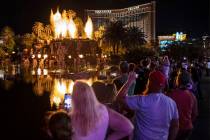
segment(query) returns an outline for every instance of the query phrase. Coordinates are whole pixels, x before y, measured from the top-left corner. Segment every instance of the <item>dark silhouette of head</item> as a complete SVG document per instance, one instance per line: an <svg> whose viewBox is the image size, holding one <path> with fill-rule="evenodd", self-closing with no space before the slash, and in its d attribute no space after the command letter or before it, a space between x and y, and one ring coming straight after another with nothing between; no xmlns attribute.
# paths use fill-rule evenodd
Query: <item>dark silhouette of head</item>
<svg viewBox="0 0 210 140"><path fill-rule="evenodd" d="M120 70L122 74L123 73L124 75L124 73L128 73L129 68L129 64L125 61L122 61L119 66L120 66Z"/></svg>
<svg viewBox="0 0 210 140"><path fill-rule="evenodd" d="M92 87L99 102L103 103L104 104L108 103L112 103L117 92L117 90L115 84L106 84L102 82L98 81L97 81L93 83L92 86Z"/></svg>
<svg viewBox="0 0 210 140"><path fill-rule="evenodd" d="M136 65L133 63L129 63L129 72L131 72L135 71Z"/></svg>
<svg viewBox="0 0 210 140"><path fill-rule="evenodd" d="M185 71L181 72L178 76L178 84L177 82L178 86L178 87L183 88L188 88L189 85L190 87L191 81L191 76L189 72Z"/></svg>
<svg viewBox="0 0 210 140"><path fill-rule="evenodd" d="M106 101L105 97L106 93L107 95L107 91L105 91L106 86L105 83L98 81L97 81L93 83L92 86L93 89L97 98L99 101L99 102L104 103L105 103L105 99Z"/></svg>
<svg viewBox="0 0 210 140"><path fill-rule="evenodd" d="M71 120L69 116L66 112L62 111L58 111L54 113L53 113L49 119L49 129L52 135L53 139L58 140L71 140L72 133L71 124Z"/></svg>

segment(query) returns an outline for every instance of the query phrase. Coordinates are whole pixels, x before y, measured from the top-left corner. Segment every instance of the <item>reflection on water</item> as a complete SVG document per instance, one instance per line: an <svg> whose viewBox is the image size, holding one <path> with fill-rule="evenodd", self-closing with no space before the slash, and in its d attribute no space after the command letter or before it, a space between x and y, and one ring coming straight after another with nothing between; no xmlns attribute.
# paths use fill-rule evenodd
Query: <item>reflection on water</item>
<svg viewBox="0 0 210 140"><path fill-rule="evenodd" d="M73 90L74 81L70 79L60 78L53 78L49 75L45 76L40 76L38 77L36 82L35 83L35 92L37 95L41 95L45 92L43 91L47 91L51 93L50 95L51 105L56 104L54 105L59 106L60 103L63 102L64 97L65 93L69 93L71 94ZM93 81L95 81L95 80L91 78L87 80L81 80L85 82L86 82L90 85L92 85Z"/></svg>
<svg viewBox="0 0 210 140"><path fill-rule="evenodd" d="M71 94L73 90L74 81L72 79L63 77L61 78L57 78L50 75L48 74L47 76L48 70L46 69L45 68L42 72L39 68L37 71L37 75L35 76L33 76L32 80L34 84L34 91L37 95L41 96L46 91L51 93L50 95L50 99L51 105L55 105L58 107L61 102L62 104L64 97L65 93L69 93ZM90 85L92 85L93 81L97 80L95 79L91 78L87 80L81 80L85 82L86 82ZM34 73L33 71L32 73Z"/></svg>
<svg viewBox="0 0 210 140"><path fill-rule="evenodd" d="M54 83L53 88L51 94L51 104L54 103L55 103L56 107L57 106L62 102L60 101L63 101L65 93L69 93L71 94L73 90L73 88L74 82L72 80L66 79L54 79L53 81Z"/></svg>
<svg viewBox="0 0 210 140"><path fill-rule="evenodd" d="M0 79L4 79L4 71L2 70L0 70Z"/></svg>
<svg viewBox="0 0 210 140"><path fill-rule="evenodd" d="M23 76L21 77L25 82L29 83L31 82L33 86L33 90L34 92L37 96L41 96L46 92L50 93L50 99L51 105L55 105L58 107L61 102L62 104L64 97L65 93L69 93L71 94L73 90L74 81L70 78L67 76L62 76L62 74L57 71L59 73L53 73L54 71L50 71L49 73L48 69L41 69L39 68L35 70L23 70L22 73ZM17 75L17 69L16 71L15 69L16 73L8 73L3 70L0 70L0 78L3 79L4 79L5 86L4 87L8 89L7 86L7 84L9 88L11 86L10 81L11 83L14 77L15 80L18 76ZM91 78L90 78L86 80L82 80L82 81L87 82L90 86L97 79ZM79 75L79 79L84 76L85 77L84 75ZM11 80L11 76L13 77Z"/></svg>

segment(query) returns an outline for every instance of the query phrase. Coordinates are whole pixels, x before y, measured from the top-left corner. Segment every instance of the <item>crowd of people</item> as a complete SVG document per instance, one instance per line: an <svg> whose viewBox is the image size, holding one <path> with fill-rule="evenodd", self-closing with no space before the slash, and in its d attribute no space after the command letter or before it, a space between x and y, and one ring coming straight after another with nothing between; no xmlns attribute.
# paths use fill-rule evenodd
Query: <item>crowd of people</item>
<svg viewBox="0 0 210 140"><path fill-rule="evenodd" d="M189 139L193 130L193 125L198 115L198 103L202 98L200 83L203 71L206 67L196 60L189 61L184 57L179 61L171 60L167 56L156 58L146 58L139 62L139 64L129 63L123 60L119 65L119 73L113 72L108 73L112 76L112 80L96 81L90 86L86 83L82 81L76 81L73 88L71 109L67 109L62 106L57 110L47 112L44 119L42 115L46 110L50 110L50 102L45 102L50 99L47 93L45 97L37 97L31 94L33 88L30 83L25 83L22 87L22 83L17 80L10 84L8 80L6 85L16 85L17 88L13 88L9 91L2 89L8 87L3 84L1 88L1 96L5 96L2 105L7 104L7 109L3 109L3 114L12 114L11 110L15 108L15 112L16 119L12 119L12 117L2 116L2 124L9 126L17 125L13 128L18 130L14 136L27 136L32 134L27 128L34 126L34 133L40 125L43 126L40 132L36 132L38 139L53 140L142 140L185 140ZM22 134L19 126L28 132L28 134ZM45 120L43 124L35 124L42 119ZM206 71L208 77L208 69ZM34 123L30 122L34 119ZM12 95L16 98L11 98ZM24 126L22 122L25 122Z"/></svg>
<svg viewBox="0 0 210 140"><path fill-rule="evenodd" d="M90 86L86 83L81 81L76 81L73 88L72 99L72 107L68 110L61 108L61 110L53 112L47 114L44 130L45 134L43 139L68 140L188 140L190 137L193 129L193 125L198 115L198 101L203 97L200 88L200 81L202 74L201 66L195 60L191 63L184 57L180 62L171 60L166 56L160 58L148 58L144 59L138 64L130 63L123 61L119 64L120 74L110 83L99 81L94 82L92 86Z"/></svg>

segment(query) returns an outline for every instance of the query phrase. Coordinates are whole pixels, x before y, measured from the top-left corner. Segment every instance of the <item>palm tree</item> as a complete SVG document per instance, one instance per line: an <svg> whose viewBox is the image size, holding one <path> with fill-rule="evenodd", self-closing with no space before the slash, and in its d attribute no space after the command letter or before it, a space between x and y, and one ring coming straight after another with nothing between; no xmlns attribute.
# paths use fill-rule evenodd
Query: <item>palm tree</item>
<svg viewBox="0 0 210 140"><path fill-rule="evenodd" d="M94 32L94 37L97 42L98 40L102 39L103 36L105 31L105 27L104 26L100 26L97 31Z"/></svg>
<svg viewBox="0 0 210 140"><path fill-rule="evenodd" d="M44 32L44 27L43 23L39 22L35 22L34 26L32 28L34 34L38 36L36 37L38 37L42 36L43 30Z"/></svg>
<svg viewBox="0 0 210 140"><path fill-rule="evenodd" d="M123 40L125 36L125 27L124 29L123 25L121 21L115 21L117 22L112 22L107 28L104 34L104 39L111 44L114 55L117 54L118 54L119 48L120 47Z"/></svg>
<svg viewBox="0 0 210 140"><path fill-rule="evenodd" d="M29 49L31 48L35 40L35 38L34 34L27 33L23 35L21 40L21 44L25 47Z"/></svg>
<svg viewBox="0 0 210 140"><path fill-rule="evenodd" d="M6 53L0 44L0 58L4 58L6 55Z"/></svg>
<svg viewBox="0 0 210 140"><path fill-rule="evenodd" d="M1 32L1 36L3 37L4 41L3 47L6 52L10 53L14 50L15 44L15 40L14 36L15 38L15 33L13 31L10 27L7 26L3 28Z"/></svg>
<svg viewBox="0 0 210 140"><path fill-rule="evenodd" d="M77 34L78 37L83 36L81 37L85 37L84 25L82 19L78 17L77 16L74 20L74 22L78 31Z"/></svg>
<svg viewBox="0 0 210 140"><path fill-rule="evenodd" d="M66 16L70 19L71 18L75 18L76 16L76 12L73 11L73 10L70 10L66 11Z"/></svg>
<svg viewBox="0 0 210 140"><path fill-rule="evenodd" d="M137 27L130 27L128 28L127 28L126 32L126 36L123 42L123 46L129 50L130 49L138 48L139 47L146 44L148 42L145 39L146 35L145 37L144 31L143 33L142 30Z"/></svg>
<svg viewBox="0 0 210 140"><path fill-rule="evenodd" d="M15 35L13 31L10 27L7 26L3 28L1 32L1 34L3 37L10 38L15 36Z"/></svg>
<svg viewBox="0 0 210 140"><path fill-rule="evenodd" d="M44 29L44 31L47 37L47 39L50 39L52 34L52 29L50 25L46 25Z"/></svg>
<svg viewBox="0 0 210 140"><path fill-rule="evenodd" d="M100 26L97 31L94 32L94 38L96 42L97 40L98 46L102 48L103 44L103 36L105 32L105 27L104 26ZM103 49L102 50L103 52Z"/></svg>

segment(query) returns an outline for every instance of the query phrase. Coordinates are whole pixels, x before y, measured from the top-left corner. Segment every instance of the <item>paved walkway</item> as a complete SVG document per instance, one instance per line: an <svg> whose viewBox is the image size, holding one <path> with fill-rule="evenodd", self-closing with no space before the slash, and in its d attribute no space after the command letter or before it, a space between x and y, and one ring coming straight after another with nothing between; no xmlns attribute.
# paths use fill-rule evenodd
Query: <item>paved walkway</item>
<svg viewBox="0 0 210 140"><path fill-rule="evenodd" d="M210 140L210 77L203 77L201 84L201 86L203 98L202 100L199 100L199 115L198 119L195 124L194 126L194 130L192 136L190 140Z"/></svg>

